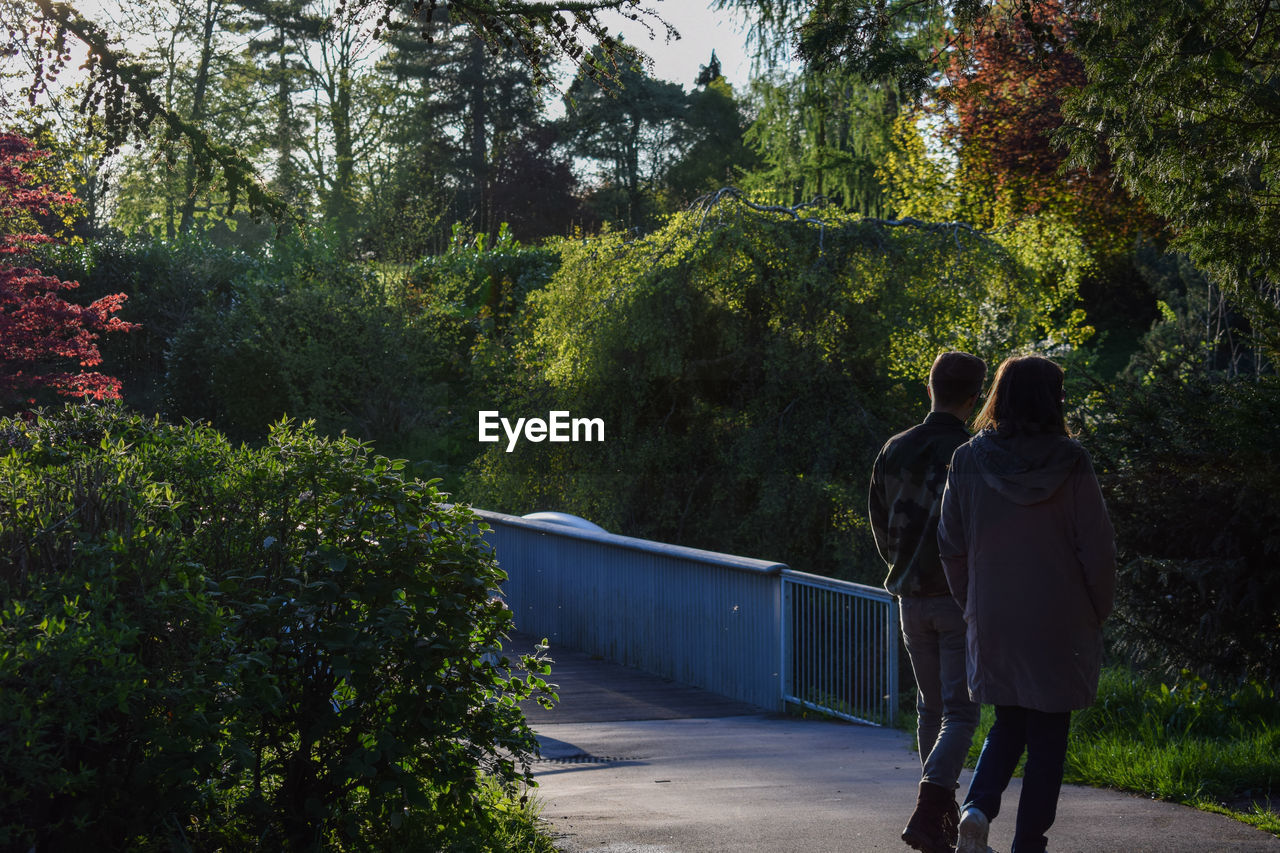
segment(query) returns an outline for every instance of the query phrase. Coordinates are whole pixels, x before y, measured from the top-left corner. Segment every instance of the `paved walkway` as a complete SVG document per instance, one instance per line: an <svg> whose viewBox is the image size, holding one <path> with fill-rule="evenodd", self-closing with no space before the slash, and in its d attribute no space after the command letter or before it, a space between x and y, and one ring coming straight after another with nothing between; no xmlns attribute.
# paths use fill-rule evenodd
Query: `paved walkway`
<svg viewBox="0 0 1280 853"><path fill-rule="evenodd" d="M551 823L561 851L609 853L911 853L898 836L914 802L919 766L909 735L899 731L778 715L571 651L552 649L554 682L559 684L560 704L550 713L534 706L526 711L542 745L543 758L534 766L543 817ZM1225 817L1116 792L1067 785L1049 841L1052 853L1214 853L1232 851L1280 852L1280 839ZM1019 781L1015 780L1006 798L1006 812L993 824L991 844L998 853L1008 853Z"/></svg>

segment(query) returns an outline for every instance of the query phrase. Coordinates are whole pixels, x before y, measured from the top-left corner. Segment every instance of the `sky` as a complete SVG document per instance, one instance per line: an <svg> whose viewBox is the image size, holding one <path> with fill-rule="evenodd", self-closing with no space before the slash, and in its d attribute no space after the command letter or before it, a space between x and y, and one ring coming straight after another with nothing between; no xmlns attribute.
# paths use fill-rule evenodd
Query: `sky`
<svg viewBox="0 0 1280 853"><path fill-rule="evenodd" d="M655 38L650 41L649 34L643 27L627 22L627 26L614 25L629 41L654 58L653 76L692 88L700 67L707 64L714 48L726 79L737 91L745 91L750 76L751 62L746 47L747 25L739 13L710 11L708 0L650 0L647 4L679 31L681 39L665 42L663 30L655 28Z"/></svg>

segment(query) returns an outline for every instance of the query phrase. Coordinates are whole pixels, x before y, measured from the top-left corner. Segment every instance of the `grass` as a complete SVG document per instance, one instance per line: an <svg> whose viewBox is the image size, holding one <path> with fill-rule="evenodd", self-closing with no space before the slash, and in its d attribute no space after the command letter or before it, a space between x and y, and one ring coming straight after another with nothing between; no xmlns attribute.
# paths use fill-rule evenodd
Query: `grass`
<svg viewBox="0 0 1280 853"><path fill-rule="evenodd" d="M1233 690L1221 689L1186 674L1172 686L1136 675L1124 667L1104 669L1095 705L1073 714L1064 778L1066 782L1123 790L1227 815L1280 837L1280 702L1274 690L1252 683ZM983 706L981 720L965 766L974 767L995 713L991 706ZM899 726L914 733L914 714L905 713Z"/></svg>
<svg viewBox="0 0 1280 853"><path fill-rule="evenodd" d="M1074 715L1065 776L1069 782L1116 788L1230 815L1272 833L1280 834L1277 794L1280 784L1280 706L1275 691L1257 684L1247 684L1233 690L1217 689L1200 679L1185 674L1173 686L1138 677L1126 669L1114 668L1104 671L1095 705Z"/></svg>

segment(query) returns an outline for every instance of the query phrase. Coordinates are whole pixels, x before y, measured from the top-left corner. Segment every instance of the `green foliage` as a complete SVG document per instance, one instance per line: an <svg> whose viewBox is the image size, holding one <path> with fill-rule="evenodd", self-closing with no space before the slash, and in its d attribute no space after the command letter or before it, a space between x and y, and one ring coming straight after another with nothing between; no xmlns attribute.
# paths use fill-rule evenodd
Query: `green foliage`
<svg viewBox="0 0 1280 853"><path fill-rule="evenodd" d="M1280 417L1280 386L1273 377L1228 380L1195 373L1180 377L1177 369L1137 382L1124 382L1098 408L1107 412L1090 437L1120 544L1121 579L1112 627L1117 644L1132 660L1175 671L1185 668L1218 679L1253 678L1275 685L1280 677L1275 661L1280 660L1280 580L1273 566L1280 549L1280 516L1274 496L1280 488L1280 470L1275 457L1275 424Z"/></svg>
<svg viewBox="0 0 1280 853"><path fill-rule="evenodd" d="M272 241L254 255L218 247L196 237L169 241L109 241L58 250L49 263L61 275L83 277L89 296L125 289L133 295L126 307L127 318L140 325L122 341L109 341L103 360L124 379L124 401L143 412L207 421L239 440L262 441L271 422L284 415L314 420L323 434L348 432L377 443L380 450L430 464L432 475L454 480L476 454L468 406L492 397L491 386L504 381L526 294L543 286L560 262L557 249L520 246L503 227L491 245L483 234L473 237L458 226L449 252L423 259L405 273L347 261L324 239Z"/></svg>
<svg viewBox="0 0 1280 853"><path fill-rule="evenodd" d="M963 348L995 358L1020 347L1072 339L1079 332L1059 290L1034 279L998 244L962 227L861 220L824 208L821 220L758 208L726 194L719 202L680 215L645 241L628 242L619 232L561 245L562 264L548 286L530 296L531 340L520 356L530 369L510 383L497 407L526 417L557 408L605 420L606 441L594 444L494 446L478 463L467 494L478 503L518 512L550 507L570 511L629 534L739 553L774 556L803 569L879 581L880 568L863 525L867 471L882 440L923 416L923 385L933 358L942 348Z"/></svg>
<svg viewBox="0 0 1280 853"><path fill-rule="evenodd" d="M1128 369L1115 385L1086 402L1088 438L1117 530L1121 567L1116 616L1109 622L1116 647L1136 663L1175 673L1187 668L1204 677L1229 681L1248 677L1274 686L1280 682L1276 626L1280 624L1280 579L1272 568L1280 548L1280 518L1274 496L1280 487L1280 467L1275 460L1275 425L1280 418L1280 385L1274 375L1253 372L1260 360L1237 328L1219 293L1185 258L1142 252L1140 267L1159 299L1163 316L1148 333Z"/></svg>
<svg viewBox="0 0 1280 853"><path fill-rule="evenodd" d="M320 439L310 427L280 423L263 449L235 448L208 427L169 427L114 409L68 408L58 414L0 424L6 455L0 459L0 679L6 694L0 709L0 843L9 848L74 849L402 849L433 826L436 837L482 833L496 794L480 778L485 772L506 792L529 777L519 766L536 746L516 702L531 695L547 698L544 663L530 656L514 662L500 653L511 615L493 594L504 577L465 507L443 505L433 484L404 477L402 463L371 455L358 441Z"/></svg>
<svg viewBox="0 0 1280 853"><path fill-rule="evenodd" d="M170 241L107 239L77 246L57 247L49 256L50 269L60 276L80 279L85 296L92 298L121 291L130 295L121 315L137 325L129 334L103 340L102 358L123 382L122 397L128 405L153 414L167 410L164 392L166 357L174 338L201 310L221 310L230 304L235 282L258 271L261 263L248 253L217 247L201 237L191 236Z"/></svg>
<svg viewBox="0 0 1280 853"><path fill-rule="evenodd" d="M464 349L486 345L503 346L513 331L529 294L544 287L559 266L560 254L556 248L522 246L505 227L500 228L492 245L483 233L472 236L456 224L449 252L422 258L409 273L408 285L416 291L425 311L455 318L466 326Z"/></svg>
<svg viewBox="0 0 1280 853"><path fill-rule="evenodd" d="M560 264L560 253L554 248L521 246L504 227L491 245L482 234L471 237L455 225L453 243L448 253L421 259L409 273L404 297L414 323L427 333L448 377L449 409L435 437L432 474L451 479L459 475L477 456L473 419L477 410L491 408L500 388L510 382L512 373L519 370L515 362L517 342L523 338L527 319L524 305L529 295L545 286Z"/></svg>
<svg viewBox="0 0 1280 853"><path fill-rule="evenodd" d="M1060 134L1081 162L1108 157L1129 190L1147 201L1154 212L1168 219L1178 244L1233 300L1248 317L1273 364L1280 353L1280 309L1276 302L1276 246L1280 244L1280 212L1273 200L1280 173L1280 103L1274 87L1280 68L1280 10L1239 0L1211 0L1205 2L1097 0L1072 47L1083 59L1089 82L1063 105L1069 123Z"/></svg>
<svg viewBox="0 0 1280 853"><path fill-rule="evenodd" d="M880 175L885 185L889 204L899 215L935 220L957 220L987 231L1042 280L1074 293L1095 261L1078 218L1069 208L1045 197L1042 208L1034 212L1014 205L1011 198L996 192L981 161L969 160L965 148L936 139L938 119L925 113L905 112L893 123L893 144L881 162Z"/></svg>
<svg viewBox="0 0 1280 853"><path fill-rule="evenodd" d="M791 205L823 196L856 213L879 217L895 209L886 197L886 188L878 167L891 145L891 129L900 109L899 93L890 85L865 82L846 74L813 72L773 78L758 78L752 82L756 117L747 132L747 139L763 164L746 175L741 184L756 196Z"/></svg>
<svg viewBox="0 0 1280 853"><path fill-rule="evenodd" d="M666 207L670 209L685 206L700 196L738 182L739 175L755 166L759 158L745 143L744 136L748 123L745 108L731 86L719 72L719 64L713 51L711 66L704 66L699 87L687 96L688 109L685 114L688 138L681 155L668 169L665 178Z"/></svg>
<svg viewBox="0 0 1280 853"><path fill-rule="evenodd" d="M325 242L315 239L307 242L283 240L271 244L269 254L232 281L229 292L205 300L168 342L165 354L164 410L169 417L207 420L236 439L260 440L271 422L285 414L314 420L322 434L337 435L344 431L377 441L382 451L430 459L444 451L437 442L448 419L451 368L432 328L414 309L403 289L389 288L368 268L347 262Z"/></svg>
<svg viewBox="0 0 1280 853"><path fill-rule="evenodd" d="M1200 806L1225 802L1238 811L1273 797L1280 772L1280 707L1274 689L1252 682L1221 690L1185 672L1170 686L1119 668L1104 669L1096 704L1074 715L1066 771L1067 781L1106 786ZM1270 828L1277 827L1277 815L1270 813Z"/></svg>
<svg viewBox="0 0 1280 853"><path fill-rule="evenodd" d="M655 193L662 183L670 158L676 153L687 104L682 86L656 79L647 72L636 49L625 45L615 59L615 83L609 84L584 71L575 78L564 98L566 114L561 124L569 151L576 157L596 161L600 186L589 203L600 219L623 227L646 230L655 223L657 212ZM599 63L606 61L601 48L592 51Z"/></svg>

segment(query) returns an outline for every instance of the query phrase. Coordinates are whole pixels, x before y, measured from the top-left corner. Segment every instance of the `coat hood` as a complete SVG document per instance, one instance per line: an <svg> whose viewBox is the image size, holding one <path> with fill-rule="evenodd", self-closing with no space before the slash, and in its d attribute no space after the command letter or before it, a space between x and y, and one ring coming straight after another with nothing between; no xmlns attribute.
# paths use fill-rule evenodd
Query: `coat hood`
<svg viewBox="0 0 1280 853"><path fill-rule="evenodd" d="M1049 435L1019 435L1009 438L1000 437L994 430L985 429L971 440L975 461L987 485L1012 502L1023 505L1037 504L1052 497L1074 469L1083 450L1076 441L1065 436Z"/></svg>

